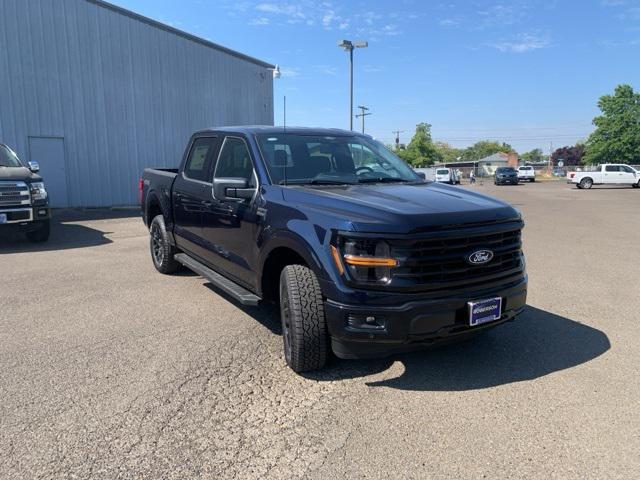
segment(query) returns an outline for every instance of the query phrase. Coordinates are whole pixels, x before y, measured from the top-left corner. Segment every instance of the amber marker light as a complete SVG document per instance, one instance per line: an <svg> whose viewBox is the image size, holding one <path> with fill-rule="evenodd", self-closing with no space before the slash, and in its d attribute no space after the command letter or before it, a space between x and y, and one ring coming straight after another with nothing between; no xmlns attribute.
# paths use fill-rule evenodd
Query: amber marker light
<svg viewBox="0 0 640 480"><path fill-rule="evenodd" d="M335 246L331 245L331 250L333 259L337 267L340 274L341 275L345 274L344 273L344 268L337 249Z"/></svg>
<svg viewBox="0 0 640 480"><path fill-rule="evenodd" d="M392 258L370 257L347 254L344 257L345 261L348 265L368 267L395 267L398 265L398 261Z"/></svg>

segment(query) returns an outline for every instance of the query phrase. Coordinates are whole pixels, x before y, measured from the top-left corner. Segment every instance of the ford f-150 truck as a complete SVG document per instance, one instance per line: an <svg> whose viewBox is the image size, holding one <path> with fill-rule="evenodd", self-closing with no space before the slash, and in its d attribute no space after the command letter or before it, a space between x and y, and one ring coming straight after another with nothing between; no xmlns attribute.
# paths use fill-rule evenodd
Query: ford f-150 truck
<svg viewBox="0 0 640 480"><path fill-rule="evenodd" d="M594 185L610 184L611 185L630 185L635 188L640 188L640 172L629 166L624 164L604 164L598 166L592 171L575 171L567 173L567 183L574 184L580 189L589 189Z"/></svg>
<svg viewBox="0 0 640 480"><path fill-rule="evenodd" d="M4 144L0 144L0 231L11 229L18 230L25 233L28 239L33 242L43 242L48 240L50 232L50 213L47 193L42 178L37 174L39 167L36 162L29 162L28 167L23 164L14 151Z"/></svg>
<svg viewBox="0 0 640 480"><path fill-rule="evenodd" d="M146 169L139 185L143 219L150 231L150 252L156 270L171 274L182 264L205 278L242 304L255 306L264 299L279 303L286 363L297 372L322 368L331 351L340 358L366 358L415 349L450 339L463 338L515 318L526 307L527 281L521 241L522 218L518 211L502 201L465 190L425 180L381 144L366 135L333 129L258 127L228 127L196 132L190 140L178 169Z"/></svg>

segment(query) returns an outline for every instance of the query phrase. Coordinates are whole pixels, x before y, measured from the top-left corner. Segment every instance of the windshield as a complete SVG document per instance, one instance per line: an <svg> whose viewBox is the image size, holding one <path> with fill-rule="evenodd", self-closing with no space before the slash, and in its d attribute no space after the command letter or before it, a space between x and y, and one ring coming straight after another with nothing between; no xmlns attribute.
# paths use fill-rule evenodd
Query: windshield
<svg viewBox="0 0 640 480"><path fill-rule="evenodd" d="M23 166L14 152L4 145L0 144L0 167L21 167Z"/></svg>
<svg viewBox="0 0 640 480"><path fill-rule="evenodd" d="M259 146L266 163L272 183L277 184L345 184L391 182L417 182L422 180L410 167L378 142L365 137L355 136L322 136L282 133L284 134L257 135Z"/></svg>
<svg viewBox="0 0 640 480"><path fill-rule="evenodd" d="M499 173L511 173L516 171L512 168L508 167L501 167L497 169L498 174Z"/></svg>

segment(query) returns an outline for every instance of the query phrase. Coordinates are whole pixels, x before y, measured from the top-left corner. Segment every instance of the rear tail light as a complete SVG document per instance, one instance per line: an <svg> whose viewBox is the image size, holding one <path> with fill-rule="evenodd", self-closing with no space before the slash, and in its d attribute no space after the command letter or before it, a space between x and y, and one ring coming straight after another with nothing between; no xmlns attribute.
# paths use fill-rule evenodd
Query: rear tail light
<svg viewBox="0 0 640 480"><path fill-rule="evenodd" d="M144 180L141 178L140 177L138 184L138 193L139 203L142 204L143 198Z"/></svg>
<svg viewBox="0 0 640 480"><path fill-rule="evenodd" d="M569 178L573 179L575 175L575 173L569 173Z"/></svg>

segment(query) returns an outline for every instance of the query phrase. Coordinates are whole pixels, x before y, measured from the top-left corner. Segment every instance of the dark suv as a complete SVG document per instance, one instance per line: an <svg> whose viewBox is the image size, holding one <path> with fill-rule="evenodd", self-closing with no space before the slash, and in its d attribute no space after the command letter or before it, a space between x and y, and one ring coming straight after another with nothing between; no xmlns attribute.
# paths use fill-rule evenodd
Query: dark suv
<svg viewBox="0 0 640 480"><path fill-rule="evenodd" d="M507 185L509 184L514 185L518 185L519 183L517 171L512 167L500 167L496 169L494 176L494 185Z"/></svg>
<svg viewBox="0 0 640 480"><path fill-rule="evenodd" d="M28 167L23 164L15 153L4 144L0 144L0 231L12 229L26 233L28 239L34 242L43 242L49 239L50 225L50 216L48 196L42 178L37 174L39 167L37 163L31 161Z"/></svg>
<svg viewBox="0 0 640 480"><path fill-rule="evenodd" d="M143 219L150 231L151 258L158 271L171 274L182 264L202 275L240 303L253 306L266 299L279 303L286 361L296 372L323 367L330 351L343 359L378 356L424 347L447 339L464 337L512 319L525 308L527 280L521 242L522 217L517 210L502 201L459 188L423 180L409 166L371 137L343 130L263 127L229 127L197 132L189 141L179 168L146 169L140 183Z"/></svg>

